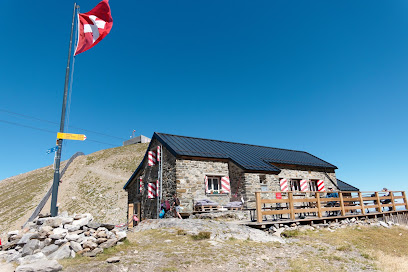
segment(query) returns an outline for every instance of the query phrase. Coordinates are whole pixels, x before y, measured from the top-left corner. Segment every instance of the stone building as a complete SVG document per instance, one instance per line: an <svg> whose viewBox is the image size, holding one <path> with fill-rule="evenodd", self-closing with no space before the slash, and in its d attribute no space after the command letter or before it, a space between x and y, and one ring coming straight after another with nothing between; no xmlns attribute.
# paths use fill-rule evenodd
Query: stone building
<svg viewBox="0 0 408 272"><path fill-rule="evenodd" d="M230 202L243 199L246 208L255 208L255 191L281 191L280 181L285 178L290 191L300 191L301 181L307 180L308 191L317 191L318 181L324 182L325 188L332 187L337 189L337 181L335 171L337 167L306 152L245 144L157 133L154 133L144 158L124 187L128 194L128 203L135 207L134 213L138 214L142 218L157 218L158 198L148 198L148 186L156 183L160 179L159 168L159 163L149 167L149 151L157 152L157 147L161 146L162 190L163 199L171 199L172 193L177 192L185 214L193 211L194 203L199 200L208 199L223 205ZM230 184L229 190L224 190L221 183L226 177Z"/></svg>

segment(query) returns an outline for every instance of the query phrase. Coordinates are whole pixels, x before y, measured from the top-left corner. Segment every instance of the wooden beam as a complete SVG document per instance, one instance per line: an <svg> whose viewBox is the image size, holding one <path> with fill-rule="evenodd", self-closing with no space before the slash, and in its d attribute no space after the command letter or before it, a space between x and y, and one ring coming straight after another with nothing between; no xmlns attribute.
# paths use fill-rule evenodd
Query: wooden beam
<svg viewBox="0 0 408 272"><path fill-rule="evenodd" d="M320 198L320 193L316 193L317 205L318 213L318 217L321 218L322 218L322 212Z"/></svg>
<svg viewBox="0 0 408 272"><path fill-rule="evenodd" d="M340 201L341 213L342 216L345 216L345 210L343 197L343 193L341 191L339 194Z"/></svg>
<svg viewBox="0 0 408 272"><path fill-rule="evenodd" d="M394 212L396 210L395 206L394 193L392 192L389 193L391 197L391 199L393 210Z"/></svg>
<svg viewBox="0 0 408 272"><path fill-rule="evenodd" d="M262 210L261 193L259 192L255 192L256 204L257 220L258 223L261 223L262 221Z"/></svg>
<svg viewBox="0 0 408 272"><path fill-rule="evenodd" d="M364 202L361 192L358 193L359 197L359 200L361 208L361 212L364 216L366 214L365 211Z"/></svg>
<svg viewBox="0 0 408 272"><path fill-rule="evenodd" d="M293 220L295 220L294 206L293 197L293 192L289 192L288 195L289 200L290 202L289 201L290 211L290 218Z"/></svg>
<svg viewBox="0 0 408 272"><path fill-rule="evenodd" d="M406 210L408 210L408 203L405 191L403 191L402 194L403 197Z"/></svg>
<svg viewBox="0 0 408 272"><path fill-rule="evenodd" d="M129 203L128 206L128 220L129 224L128 226L129 228L133 228L134 224L133 223L134 207L134 204L133 203Z"/></svg>
<svg viewBox="0 0 408 272"><path fill-rule="evenodd" d="M378 192L375 192L375 195L377 203L377 212L380 212L381 214L382 210L381 203Z"/></svg>

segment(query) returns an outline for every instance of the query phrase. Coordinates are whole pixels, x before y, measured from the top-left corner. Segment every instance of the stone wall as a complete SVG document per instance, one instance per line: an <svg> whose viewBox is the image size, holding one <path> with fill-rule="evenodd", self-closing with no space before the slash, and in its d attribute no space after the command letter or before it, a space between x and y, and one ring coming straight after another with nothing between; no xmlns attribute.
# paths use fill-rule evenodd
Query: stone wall
<svg viewBox="0 0 408 272"><path fill-rule="evenodd" d="M148 166L148 161L146 158L138 174L128 186L127 190L128 192L128 203L141 203L141 219L150 218L157 218L157 198L151 199L148 198L148 182L156 183L159 177L158 176L159 165L157 162L155 166ZM162 150L163 158L163 198L170 200L174 192L176 192L176 185L175 181L176 179L175 170L176 158L163 146ZM157 146L160 144L155 138L150 146L149 150L157 152ZM143 183L143 191L139 193L139 185L140 177L142 177Z"/></svg>
<svg viewBox="0 0 408 272"><path fill-rule="evenodd" d="M241 201L241 198L245 198L246 193L245 192L245 174L242 168L241 168L234 163L229 161L228 166L229 170L229 174L231 189L231 201Z"/></svg>
<svg viewBox="0 0 408 272"><path fill-rule="evenodd" d="M233 162L190 159L177 159L163 146L163 198L171 201L173 193L177 191L183 209L182 213L189 213L193 211L193 206L196 201L204 199L208 199L225 206L229 201L239 201L242 197L245 202L244 207L249 208L255 208L255 191L280 191L280 186L279 182L280 178L293 179L324 180L326 189L331 186L336 188L337 184L336 175L332 169L326 174L322 169L310 167L300 166L276 165L282 170L279 174L261 173L247 173L240 167ZM157 218L157 199L147 199L147 183L154 182L158 179L158 163L154 166L148 166L146 160L139 174L135 179L128 187L128 195L129 203L141 203L142 218ZM230 176L231 192L227 194L208 194L205 190L205 176ZM139 195L139 177L142 176L144 184L144 191ZM155 138L150 146L150 150L157 151L158 142ZM270 193L261 195L265 198L275 198L275 194Z"/></svg>
<svg viewBox="0 0 408 272"><path fill-rule="evenodd" d="M183 212L193 212L193 201L204 199L208 199L223 205L227 204L230 200L230 194L206 194L205 189L205 176L229 176L228 166L227 162L214 161L194 160L180 159L176 161L176 177L178 197L179 197L181 204L184 209Z"/></svg>

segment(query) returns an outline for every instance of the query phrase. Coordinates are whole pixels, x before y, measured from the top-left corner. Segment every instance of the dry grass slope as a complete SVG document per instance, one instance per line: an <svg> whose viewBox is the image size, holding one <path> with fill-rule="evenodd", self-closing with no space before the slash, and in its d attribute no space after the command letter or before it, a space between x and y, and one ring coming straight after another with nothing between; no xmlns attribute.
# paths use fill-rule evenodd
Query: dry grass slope
<svg viewBox="0 0 408 272"><path fill-rule="evenodd" d="M407 271L408 231L406 227L395 227L388 229L373 227L353 228L341 229L331 232L326 230L316 231L298 232L295 238L286 244L270 243L261 243L231 239L226 241L218 241L207 239L195 239L184 231L175 229L171 231L163 229L129 233L127 242L117 247L107 250L96 258L78 257L61 261L65 271L69 272L80 271L97 272L104 271L159 271L190 271L194 272L229 271L284 271L299 272L320 271L324 272L349 271ZM106 259L114 256L120 257L120 264L107 264Z"/></svg>
<svg viewBox="0 0 408 272"><path fill-rule="evenodd" d="M60 185L58 199L59 211L66 211L70 213L78 213L91 212L98 221L116 223L126 221L127 201L127 194L122 188L142 159L148 144L133 145L102 150L85 156L77 157L67 170ZM28 218L39 202L52 184L53 172L52 165L0 181L0 236L4 236L5 232L19 228ZM42 212L49 212L50 206L49 200ZM62 162L62 167L66 164Z"/></svg>

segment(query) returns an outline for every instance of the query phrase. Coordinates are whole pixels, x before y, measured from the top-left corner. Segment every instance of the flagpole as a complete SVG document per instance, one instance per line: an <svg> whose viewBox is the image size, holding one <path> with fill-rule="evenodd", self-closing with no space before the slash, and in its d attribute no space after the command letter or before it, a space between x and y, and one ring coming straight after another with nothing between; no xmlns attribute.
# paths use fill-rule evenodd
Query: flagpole
<svg viewBox="0 0 408 272"><path fill-rule="evenodd" d="M63 139L57 139L57 143L58 149L55 154L54 163L54 176L52 189L51 208L51 216L56 217L58 214L57 201L59 181L60 181L60 171L59 173L60 168L62 145ZM64 91L62 109L60 127L60 132L64 133L64 127L66 111L66 106L68 90L69 80L69 74L71 57L72 49L72 41L74 29L75 16L76 12L78 6L74 2L74 6L72 20L70 40L69 47L68 58L66 70Z"/></svg>

